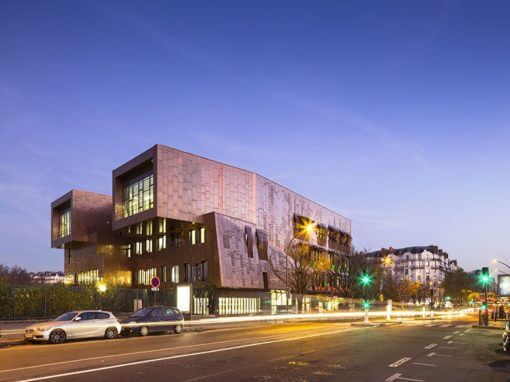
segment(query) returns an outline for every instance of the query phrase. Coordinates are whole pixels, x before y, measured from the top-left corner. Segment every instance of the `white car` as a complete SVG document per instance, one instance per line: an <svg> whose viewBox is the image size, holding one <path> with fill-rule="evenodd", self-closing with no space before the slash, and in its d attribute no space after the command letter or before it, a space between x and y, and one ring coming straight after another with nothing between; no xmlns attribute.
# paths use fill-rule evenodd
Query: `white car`
<svg viewBox="0 0 510 382"><path fill-rule="evenodd" d="M28 341L47 341L54 344L62 343L69 339L75 339L101 337L108 339L113 339L117 337L121 330L121 326L117 319L111 312L96 310L88 310L86 311L75 311L66 313L58 317L52 321L33 324L25 329L24 338Z"/></svg>

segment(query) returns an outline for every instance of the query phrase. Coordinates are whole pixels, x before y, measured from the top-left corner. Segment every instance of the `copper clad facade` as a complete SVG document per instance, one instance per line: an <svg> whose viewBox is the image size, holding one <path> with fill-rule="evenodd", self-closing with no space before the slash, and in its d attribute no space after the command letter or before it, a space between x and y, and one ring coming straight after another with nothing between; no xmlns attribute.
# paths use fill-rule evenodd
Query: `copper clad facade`
<svg viewBox="0 0 510 382"><path fill-rule="evenodd" d="M165 283L171 284L169 270L178 267L179 282L201 280L220 288L265 290L283 288L282 284L271 272L269 259L274 252L281 252L295 234L297 217L303 217L325 228L331 237L338 234L346 248L351 244L351 220L255 173L161 145L156 145L114 170L112 174L112 197L74 190L52 203L52 246L71 248L71 262L66 257L66 275L99 268L101 277L123 279L131 275L128 285L140 283L135 276L139 270L156 269ZM151 174L153 178L153 194L150 201L152 207L133 214L126 212L126 188ZM72 231L69 237L58 237L59 214L67 207L71 207ZM311 244L327 252L338 251L338 245L333 247L330 240L322 241L313 236ZM137 195L136 203L147 202L147 192L141 201ZM79 259L73 263L73 247ZM166 232L158 231L164 221ZM106 230L106 235L96 234ZM195 235L205 235L199 239ZM142 248L142 253L134 253Z"/></svg>

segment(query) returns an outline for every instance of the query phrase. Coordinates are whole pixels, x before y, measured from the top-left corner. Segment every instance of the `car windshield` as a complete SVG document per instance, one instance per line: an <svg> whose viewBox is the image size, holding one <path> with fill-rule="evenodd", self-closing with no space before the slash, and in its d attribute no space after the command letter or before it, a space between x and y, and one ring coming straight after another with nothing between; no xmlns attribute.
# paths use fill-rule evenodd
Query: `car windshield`
<svg viewBox="0 0 510 382"><path fill-rule="evenodd" d="M77 312L68 312L56 318L54 321L70 321L76 316Z"/></svg>
<svg viewBox="0 0 510 382"><path fill-rule="evenodd" d="M152 309L153 308L145 308L138 310L130 315L130 317L143 317L147 315Z"/></svg>

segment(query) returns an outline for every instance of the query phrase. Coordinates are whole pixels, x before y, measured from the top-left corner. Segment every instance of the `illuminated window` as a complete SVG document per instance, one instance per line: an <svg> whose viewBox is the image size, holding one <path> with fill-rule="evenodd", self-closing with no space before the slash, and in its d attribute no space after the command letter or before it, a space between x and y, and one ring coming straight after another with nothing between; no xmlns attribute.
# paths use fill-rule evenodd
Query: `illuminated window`
<svg viewBox="0 0 510 382"><path fill-rule="evenodd" d="M147 239L145 244L145 248L147 253L152 253L153 251L153 243L151 239Z"/></svg>
<svg viewBox="0 0 510 382"><path fill-rule="evenodd" d="M143 233L143 224L144 223L140 222L138 223L137 223L135 227L135 231L137 235L142 235Z"/></svg>
<svg viewBox="0 0 510 382"><path fill-rule="evenodd" d="M67 210L60 215L59 236L60 238L65 237L71 234L71 211Z"/></svg>
<svg viewBox="0 0 510 382"><path fill-rule="evenodd" d="M189 242L192 244L190 245L195 245L196 243L196 230L193 230L189 231Z"/></svg>
<svg viewBox="0 0 510 382"><path fill-rule="evenodd" d="M97 269L96 270L92 270L78 273L77 276L77 283L80 284L94 284L98 282L99 280L99 273Z"/></svg>
<svg viewBox="0 0 510 382"><path fill-rule="evenodd" d="M166 219L160 219L159 222L159 227L158 231L163 234L166 233Z"/></svg>
<svg viewBox="0 0 510 382"><path fill-rule="evenodd" d="M158 248L156 249L161 250L166 249L166 236L161 236L163 237L158 238Z"/></svg>
<svg viewBox="0 0 510 382"><path fill-rule="evenodd" d="M152 220L150 220L146 222L146 235L152 235L153 231L153 227Z"/></svg>
<svg viewBox="0 0 510 382"><path fill-rule="evenodd" d="M135 245L135 254L140 255L143 253L143 243L141 242L136 242Z"/></svg>
<svg viewBox="0 0 510 382"><path fill-rule="evenodd" d="M150 209L154 207L154 187L153 180L154 182L153 174L152 174L144 178L129 185L123 189L123 217L127 217Z"/></svg>
<svg viewBox="0 0 510 382"><path fill-rule="evenodd" d="M205 227L201 227L203 228L200 228L199 232L200 238L200 243L205 243Z"/></svg>
<svg viewBox="0 0 510 382"><path fill-rule="evenodd" d="M136 273L137 281L138 285L150 285L151 279L157 275L157 269L155 268L152 268L148 269L139 269Z"/></svg>
<svg viewBox="0 0 510 382"><path fill-rule="evenodd" d="M126 244L128 245L123 245L122 248L123 251L126 256L126 257L130 258L132 254L132 244Z"/></svg>
<svg viewBox="0 0 510 382"><path fill-rule="evenodd" d="M172 266L171 273L171 282L174 283L179 283L179 266L175 265L176 266Z"/></svg>

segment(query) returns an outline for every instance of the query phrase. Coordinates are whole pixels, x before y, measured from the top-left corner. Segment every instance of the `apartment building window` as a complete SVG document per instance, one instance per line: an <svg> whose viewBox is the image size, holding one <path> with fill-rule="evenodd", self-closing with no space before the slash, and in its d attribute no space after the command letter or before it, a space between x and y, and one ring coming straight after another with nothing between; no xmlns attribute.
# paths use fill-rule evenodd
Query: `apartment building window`
<svg viewBox="0 0 510 382"><path fill-rule="evenodd" d="M166 236L163 236L158 238L158 250L162 250L166 249Z"/></svg>
<svg viewBox="0 0 510 382"><path fill-rule="evenodd" d="M157 269L155 268L151 268L149 269L140 269L136 272L137 280L138 285L150 285L151 280L152 278L157 276Z"/></svg>
<svg viewBox="0 0 510 382"><path fill-rule="evenodd" d="M177 265L173 266L172 265L171 272L171 282L176 284L179 283L179 266Z"/></svg>
<svg viewBox="0 0 510 382"><path fill-rule="evenodd" d="M166 266L162 266L161 269L161 281L166 283L167 281L167 268Z"/></svg>
<svg viewBox="0 0 510 382"><path fill-rule="evenodd" d="M170 234L171 246L174 247L180 247L182 242L181 237L178 233L173 232Z"/></svg>
<svg viewBox="0 0 510 382"><path fill-rule="evenodd" d="M145 248L147 253L152 253L153 251L153 243L151 239L147 239L145 243Z"/></svg>
<svg viewBox="0 0 510 382"><path fill-rule="evenodd" d="M201 227L203 228L200 228L199 232L199 236L200 242L201 244L205 243L205 227Z"/></svg>
<svg viewBox="0 0 510 382"><path fill-rule="evenodd" d="M60 214L59 231L59 237L62 238L67 236L71 234L71 210L69 209Z"/></svg>
<svg viewBox="0 0 510 382"><path fill-rule="evenodd" d="M143 243L141 242L136 242L135 245L135 254L140 255L143 253Z"/></svg>
<svg viewBox="0 0 510 382"><path fill-rule="evenodd" d="M127 217L150 209L154 207L154 178L152 173L144 178L130 184L123 189L123 217Z"/></svg>

